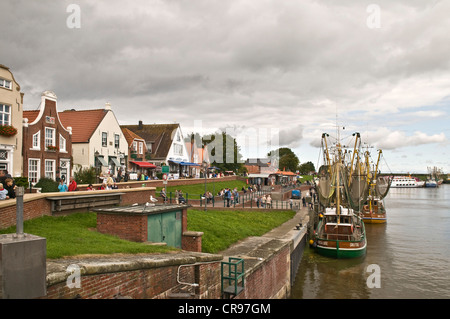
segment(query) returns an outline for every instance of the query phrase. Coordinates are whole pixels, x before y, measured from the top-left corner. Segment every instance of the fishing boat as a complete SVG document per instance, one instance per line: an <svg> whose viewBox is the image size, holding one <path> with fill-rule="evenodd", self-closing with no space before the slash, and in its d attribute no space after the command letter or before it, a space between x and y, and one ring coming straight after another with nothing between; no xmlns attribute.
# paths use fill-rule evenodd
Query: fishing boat
<svg viewBox="0 0 450 319"><path fill-rule="evenodd" d="M360 215L350 206L355 205L353 201L355 197L350 195L350 188L348 182L353 180L352 175L348 170L348 166L345 164L344 155L339 141L335 146L333 159L330 158L326 140L327 134L322 134L322 145L324 145L324 158L326 163L319 168L319 174L318 183L316 186L319 196L320 203L324 208L319 214L319 221L311 239L312 245L319 254L330 257L339 258L352 258L364 256L366 251L367 242L364 223ZM358 205L361 198L358 198Z"/></svg>
<svg viewBox="0 0 450 319"><path fill-rule="evenodd" d="M369 154L367 150L365 154L366 160L367 175L368 188L368 192L367 200L362 208L362 218L365 223L386 223L387 219L386 211L383 199L385 198L389 191L392 181L392 179L388 176L379 176L378 171L379 165L382 154L382 150L379 150L377 163L373 171L370 171Z"/></svg>
<svg viewBox="0 0 450 319"><path fill-rule="evenodd" d="M414 178L410 176L394 176L390 187L395 188L411 188L424 187L425 183L424 181L420 181L418 178Z"/></svg>

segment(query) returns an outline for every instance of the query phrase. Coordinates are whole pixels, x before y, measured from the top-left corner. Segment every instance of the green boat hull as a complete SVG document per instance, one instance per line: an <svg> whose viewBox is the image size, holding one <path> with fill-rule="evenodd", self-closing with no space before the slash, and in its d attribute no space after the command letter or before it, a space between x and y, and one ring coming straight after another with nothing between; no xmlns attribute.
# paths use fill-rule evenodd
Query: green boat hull
<svg viewBox="0 0 450 319"><path fill-rule="evenodd" d="M337 243L337 247L328 247L316 246L315 251L319 254L326 257L339 258L337 259L354 258L361 257L365 255L366 253L366 244L363 248L353 249L349 249L339 248L339 243Z"/></svg>

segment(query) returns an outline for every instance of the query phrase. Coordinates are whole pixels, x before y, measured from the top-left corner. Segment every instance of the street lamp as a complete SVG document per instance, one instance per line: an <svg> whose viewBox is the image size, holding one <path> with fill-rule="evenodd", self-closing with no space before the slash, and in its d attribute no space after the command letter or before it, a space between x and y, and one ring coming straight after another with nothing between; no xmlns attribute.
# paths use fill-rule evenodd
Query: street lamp
<svg viewBox="0 0 450 319"><path fill-rule="evenodd" d="M203 161L202 163L202 167L204 171L205 181L205 193L204 191L205 202L204 211L208 210L207 209L207 207L206 202L207 204L206 198L207 194L206 196L207 188L207 170L208 166L209 166L207 161Z"/></svg>

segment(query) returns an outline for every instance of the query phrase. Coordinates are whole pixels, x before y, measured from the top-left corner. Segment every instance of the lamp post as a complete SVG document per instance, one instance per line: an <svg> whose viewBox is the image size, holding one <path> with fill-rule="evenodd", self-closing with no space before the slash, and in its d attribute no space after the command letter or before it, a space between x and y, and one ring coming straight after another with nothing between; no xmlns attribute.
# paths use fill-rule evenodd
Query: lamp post
<svg viewBox="0 0 450 319"><path fill-rule="evenodd" d="M208 210L207 209L207 204L206 206L207 201L206 198L207 194L206 196L207 188L207 174L208 162L204 161L202 163L202 167L204 171L205 181L205 194L204 192L205 202L204 211Z"/></svg>

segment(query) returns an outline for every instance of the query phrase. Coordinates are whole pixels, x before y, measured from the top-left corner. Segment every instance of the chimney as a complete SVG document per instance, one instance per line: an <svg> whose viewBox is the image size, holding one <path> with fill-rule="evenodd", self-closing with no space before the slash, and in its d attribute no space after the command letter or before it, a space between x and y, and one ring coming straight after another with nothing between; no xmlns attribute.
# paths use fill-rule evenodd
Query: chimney
<svg viewBox="0 0 450 319"><path fill-rule="evenodd" d="M140 120L138 124L138 128L140 131L143 127L143 122Z"/></svg>
<svg viewBox="0 0 450 319"><path fill-rule="evenodd" d="M105 110L109 111L110 109L111 111L111 105L108 101L105 105Z"/></svg>

